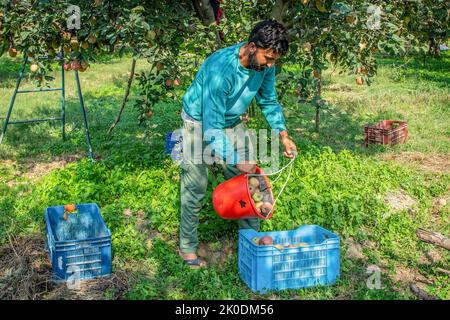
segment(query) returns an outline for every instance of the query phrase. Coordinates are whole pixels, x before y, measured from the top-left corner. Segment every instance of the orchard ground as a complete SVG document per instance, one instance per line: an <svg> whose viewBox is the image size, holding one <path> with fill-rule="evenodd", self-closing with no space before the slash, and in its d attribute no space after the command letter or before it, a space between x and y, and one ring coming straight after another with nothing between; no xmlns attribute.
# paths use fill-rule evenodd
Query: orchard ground
<svg viewBox="0 0 450 320"><path fill-rule="evenodd" d="M62 142L59 122L10 126L0 152L0 299L98 299L416 299L408 286L414 282L430 295L443 299L450 299L449 277L436 269L448 267L449 253L443 249L419 241L414 231L420 227L449 235L450 171L450 109L449 84L450 54L438 60L379 58L380 69L372 86L357 86L354 77L330 70L323 75L324 97L330 105L321 111L321 133L315 132L315 109L292 96L283 96L283 103L290 132L302 153L295 164L295 171L272 219L262 223L262 230L287 230L306 224L318 224L341 236L341 277L334 286L275 292L264 295L254 295L239 278L237 263L237 224L218 217L211 205L211 191L224 178L210 176L210 188L200 219L199 235L201 242L199 254L207 260L209 269L193 270L182 264L177 253L179 210L179 170L164 153L165 133L180 126L180 99L158 103L152 118L143 125L138 124L137 111L130 106L136 98L134 90L121 121L110 136L107 131L116 114L125 90L131 59L113 59L93 65L87 72L79 74L86 104L93 149L99 160L93 165L86 157L87 150L73 72L67 73L67 140ZM108 226L112 230L113 266L114 275L108 279L86 282L77 292L50 283L51 270L44 247L45 224L44 211L47 206L97 202ZM389 148L363 146L363 126L383 119L399 119L408 121L409 143ZM12 119L60 115L60 93L18 95ZM20 60L0 57L0 116L5 117L20 66ZM267 127L259 111L250 121L249 127ZM373 268L379 271L381 287L375 289L370 284ZM149 64L139 60L137 70L145 70ZM33 88L29 82L21 88Z"/></svg>

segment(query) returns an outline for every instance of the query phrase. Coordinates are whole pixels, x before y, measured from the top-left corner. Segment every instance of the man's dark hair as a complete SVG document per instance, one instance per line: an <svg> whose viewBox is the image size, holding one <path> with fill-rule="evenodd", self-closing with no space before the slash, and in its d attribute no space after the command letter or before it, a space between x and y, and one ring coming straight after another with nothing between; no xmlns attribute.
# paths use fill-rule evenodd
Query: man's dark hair
<svg viewBox="0 0 450 320"><path fill-rule="evenodd" d="M255 43L256 47L264 49L272 49L276 52L284 55L287 53L289 46L289 39L286 28L282 24L275 20L266 20L258 23L254 28L251 33L249 38L248 43L253 42Z"/></svg>

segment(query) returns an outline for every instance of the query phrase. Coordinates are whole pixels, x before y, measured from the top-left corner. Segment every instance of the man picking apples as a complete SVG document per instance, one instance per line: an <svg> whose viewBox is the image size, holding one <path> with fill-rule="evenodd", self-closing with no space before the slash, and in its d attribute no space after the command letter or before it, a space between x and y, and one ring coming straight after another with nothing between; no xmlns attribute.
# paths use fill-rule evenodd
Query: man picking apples
<svg viewBox="0 0 450 320"><path fill-rule="evenodd" d="M241 119L254 98L272 129L277 131L284 148L284 157L293 158L296 147L288 135L282 109L277 100L275 85L275 64L288 50L289 43L287 32L283 25L274 20L258 22L247 41L219 50L206 59L183 97L183 160L181 164L181 212L180 235L180 255L188 265L196 267L205 265L196 254L198 244L197 229L199 222L199 213L207 190L208 178L208 164L203 155L207 149L216 160L220 158L226 180L242 173L254 173L256 169L256 161L249 158L251 145L239 146L232 143L226 129L244 132L247 130ZM259 229L259 218L238 220L239 228L248 228Z"/></svg>

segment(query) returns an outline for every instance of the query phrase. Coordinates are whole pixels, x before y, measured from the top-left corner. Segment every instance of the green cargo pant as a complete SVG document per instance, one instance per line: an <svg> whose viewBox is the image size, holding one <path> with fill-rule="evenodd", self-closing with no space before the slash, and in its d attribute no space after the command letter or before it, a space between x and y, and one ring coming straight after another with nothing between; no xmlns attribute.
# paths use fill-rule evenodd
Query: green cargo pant
<svg viewBox="0 0 450 320"><path fill-rule="evenodd" d="M199 222L199 214L207 190L208 180L208 168L209 164L204 162L202 156L205 145L201 131L201 125L188 121L183 121L183 151L185 154L187 148L191 148L191 156L183 157L181 164L181 210L180 233L180 250L184 253L195 253L198 245L198 237L197 230ZM253 219L243 219L237 221L240 229L248 229L252 228L258 231L260 226L258 217ZM225 179L229 179L242 173L234 166L223 163L219 165L224 171ZM249 157L249 148L248 144L242 145L234 144L235 150L246 155L247 160ZM238 130L248 130L242 122L233 129ZM194 152L194 145L201 148L202 152L199 154Z"/></svg>

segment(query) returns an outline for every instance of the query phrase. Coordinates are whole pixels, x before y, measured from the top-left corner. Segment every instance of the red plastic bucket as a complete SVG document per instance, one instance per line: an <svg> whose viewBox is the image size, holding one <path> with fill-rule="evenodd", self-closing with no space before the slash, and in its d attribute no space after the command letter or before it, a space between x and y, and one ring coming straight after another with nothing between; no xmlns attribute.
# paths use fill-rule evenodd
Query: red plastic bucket
<svg viewBox="0 0 450 320"><path fill-rule="evenodd" d="M212 197L213 206L216 212L224 219L238 219L257 218L268 219L272 217L274 209L271 211L267 217L259 213L256 209L249 190L249 175L244 173L220 184L214 191ZM266 176L263 176L272 198L273 199L272 188ZM263 170L257 166L256 170L256 174L264 174Z"/></svg>

